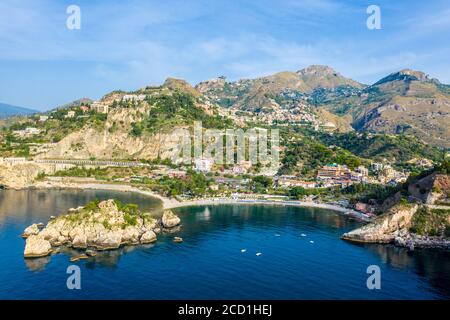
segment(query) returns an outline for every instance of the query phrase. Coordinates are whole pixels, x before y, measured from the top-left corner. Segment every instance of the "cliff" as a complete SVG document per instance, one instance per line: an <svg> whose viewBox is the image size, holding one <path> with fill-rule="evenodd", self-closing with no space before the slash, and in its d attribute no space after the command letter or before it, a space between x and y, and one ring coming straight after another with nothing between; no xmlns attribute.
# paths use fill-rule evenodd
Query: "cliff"
<svg viewBox="0 0 450 320"><path fill-rule="evenodd" d="M100 127L85 126L81 130L73 132L65 137L54 146L46 153L39 155L38 158L77 159L87 159L91 158L100 159L153 159L158 157L158 155L162 158L170 158L172 154L178 150L179 140L178 136L162 132L151 135L143 134L137 137L129 133L134 123L139 123L150 110L150 106L143 102L138 108L121 108L113 109L108 116L105 124Z"/></svg>
<svg viewBox="0 0 450 320"><path fill-rule="evenodd" d="M52 173L52 168L48 165L40 164L29 162L19 163L12 165L0 165L0 186L5 186L12 189L21 189L33 186L34 181L38 177L39 173Z"/></svg>
<svg viewBox="0 0 450 320"><path fill-rule="evenodd" d="M356 242L373 243L388 243L393 242L401 230L408 230L411 225L413 217L419 206L416 204L412 205L398 204L382 215L376 218L376 220L362 227L346 233L342 237L342 239Z"/></svg>

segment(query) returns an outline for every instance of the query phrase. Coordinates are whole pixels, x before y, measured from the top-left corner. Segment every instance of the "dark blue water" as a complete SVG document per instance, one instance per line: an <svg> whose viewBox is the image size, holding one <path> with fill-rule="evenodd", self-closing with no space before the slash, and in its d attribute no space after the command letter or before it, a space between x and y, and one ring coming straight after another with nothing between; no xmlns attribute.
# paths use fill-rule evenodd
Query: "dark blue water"
<svg viewBox="0 0 450 320"><path fill-rule="evenodd" d="M96 257L76 263L81 269L81 290L68 290L66 284L70 254L62 253L50 257L31 260L23 259L24 240L19 237L24 228L34 222L47 222L48 216L63 213L69 208L81 205L94 198L105 199L115 197L124 202L138 203L146 210L158 210L158 201L132 194L95 191L0 191L0 298L5 299L235 299L450 299L450 257L448 253L424 251L409 253L403 249L379 245L357 245L340 240L340 235L360 224L331 211L318 209L263 206L219 206L184 208L174 210L182 217L183 228L178 234L186 240L180 244L172 243L172 235L160 236L156 244L147 246L125 247L120 250L101 253ZM381 269L381 290L369 290L366 285L367 275L366 270L369 265L378 265Z"/></svg>

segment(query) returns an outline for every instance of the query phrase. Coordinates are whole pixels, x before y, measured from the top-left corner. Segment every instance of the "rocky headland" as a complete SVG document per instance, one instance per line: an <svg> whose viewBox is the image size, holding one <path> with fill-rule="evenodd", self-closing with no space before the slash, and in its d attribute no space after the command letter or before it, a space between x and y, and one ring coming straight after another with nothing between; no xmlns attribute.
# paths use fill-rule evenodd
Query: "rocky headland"
<svg viewBox="0 0 450 320"><path fill-rule="evenodd" d="M450 250L450 208L449 204L450 184L450 179L448 174L439 174L435 172L422 178L408 185L408 191L410 203L405 199L401 199L383 214L377 217L374 221L359 228L344 234L341 239L355 242L372 243L390 243L413 250L416 248L434 248L446 250Z"/></svg>
<svg viewBox="0 0 450 320"><path fill-rule="evenodd" d="M359 228L344 234L341 239L355 242L370 243L380 243L385 244L390 243L413 250L416 248L435 248L439 249L450 250L450 242L447 225L449 224L450 210L442 210L438 213L431 211L434 210L418 204L398 204L374 220L374 221ZM435 221L434 216L438 216L440 221Z"/></svg>
<svg viewBox="0 0 450 320"><path fill-rule="evenodd" d="M113 250L125 245L147 244L157 241L157 235L165 230L179 226L181 219L169 210L165 210L161 219L157 219L148 213L141 212L136 205L130 204L124 205L115 200L107 200L102 202L94 201L89 203L85 206L70 210L67 214L51 219L46 226L34 224L25 229L22 236L26 239L24 254L25 258L43 257L51 254L57 247L64 246L84 251L87 256L95 255L95 250Z"/></svg>
<svg viewBox="0 0 450 320"><path fill-rule="evenodd" d="M443 209L416 203L414 204L397 204L385 213L376 218L374 221L359 228L342 235L342 239L355 242L372 243L390 243L413 250L416 248L430 248L450 250L450 236L449 232L450 218L450 208Z"/></svg>

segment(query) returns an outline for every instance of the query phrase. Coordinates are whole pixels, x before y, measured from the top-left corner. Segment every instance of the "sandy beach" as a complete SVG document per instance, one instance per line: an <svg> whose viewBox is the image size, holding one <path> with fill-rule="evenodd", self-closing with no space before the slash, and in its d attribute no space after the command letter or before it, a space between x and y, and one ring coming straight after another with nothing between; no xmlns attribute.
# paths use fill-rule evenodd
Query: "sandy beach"
<svg viewBox="0 0 450 320"><path fill-rule="evenodd" d="M162 209L171 209L183 207L196 206L236 204L243 205L264 205L285 206L308 207L327 209L339 212L345 215L348 215L362 221L371 221L370 217L363 213L337 205L333 204L300 201L296 200L282 200L278 201L257 199L249 199L227 198L220 197L214 198L207 198L183 201L178 201L177 199L165 197L159 194L149 190L145 190L132 186L124 184L102 183L98 182L84 183L45 181L46 182L37 182L33 187L40 189L69 188L78 189L105 190L124 192L131 192L140 194L159 199L162 203Z"/></svg>

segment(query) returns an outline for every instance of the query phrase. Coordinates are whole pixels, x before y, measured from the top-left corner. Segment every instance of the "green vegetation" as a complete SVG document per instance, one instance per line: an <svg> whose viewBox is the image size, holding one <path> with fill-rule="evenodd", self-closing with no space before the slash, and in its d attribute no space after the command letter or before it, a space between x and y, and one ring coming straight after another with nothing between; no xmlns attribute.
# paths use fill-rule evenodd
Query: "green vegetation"
<svg viewBox="0 0 450 320"><path fill-rule="evenodd" d="M213 128L220 129L232 126L232 121L228 119L225 119L217 115L209 115L201 108L197 106L195 97L191 94L177 90L171 94L166 94L151 96L147 97L147 101L152 107L146 119L141 123L135 125L138 127L149 132L154 132L164 127L166 128L184 124L191 124L195 121L201 121L204 128Z"/></svg>
<svg viewBox="0 0 450 320"><path fill-rule="evenodd" d="M122 228L126 228L128 226L135 226L137 223L137 218L139 217L147 221L150 217L140 211L138 205L134 204L123 204L118 200L114 200L118 210L124 213L125 224L122 225ZM96 199L86 204L81 211L69 213L63 217L72 223L80 223L84 219L88 219L92 217L90 214L93 212L97 212L100 210L99 207L100 200ZM112 227L107 219L105 219L101 222L106 229L110 229Z"/></svg>
<svg viewBox="0 0 450 320"><path fill-rule="evenodd" d="M124 218L127 226L128 225L135 226L137 223L137 216L129 213L125 213L124 216Z"/></svg>
<svg viewBox="0 0 450 320"><path fill-rule="evenodd" d="M93 111L84 113L79 107L75 106L69 109L63 108L57 109L47 114L50 118L44 122L39 121L37 116L22 117L15 120L7 127L2 127L2 131L0 137L0 155L7 157L11 156L20 157L28 157L32 155L30 151L31 146L47 143L54 143L58 142L71 133L79 130L86 126L100 130L104 128L104 124L108 115L94 112ZM40 133L25 137L20 137L13 134L13 131L23 130L29 127L38 129ZM68 111L75 111L74 117L66 118ZM114 126L109 130L116 130Z"/></svg>
<svg viewBox="0 0 450 320"><path fill-rule="evenodd" d="M269 190L268 189L272 187L273 182L272 178L264 176L253 176L251 180L250 188L256 193L265 193Z"/></svg>
<svg viewBox="0 0 450 320"><path fill-rule="evenodd" d="M389 197L393 196L397 192L402 191L402 186L387 186L376 184L354 184L342 189L342 194L347 196L350 198L351 202L355 202L359 201L367 203L371 200L375 201L380 204Z"/></svg>
<svg viewBox="0 0 450 320"><path fill-rule="evenodd" d="M188 195L196 197L205 195L212 181L206 178L203 174L199 173L189 170L185 178L183 179L170 178L165 176L154 182L152 188L153 190L162 192L167 195L172 197L180 195Z"/></svg>
<svg viewBox="0 0 450 320"><path fill-rule="evenodd" d="M426 144L414 137L401 134L395 136L379 134L369 137L367 133L361 134L352 132L348 133L336 133L332 135L324 133L317 133L317 138L323 143L327 145L335 145L345 149L360 157L376 160L388 159L397 161L398 162L407 161L413 158L427 158L436 161L442 160L442 153L439 149Z"/></svg>
<svg viewBox="0 0 450 320"><path fill-rule="evenodd" d="M450 228L449 220L450 214L450 210L436 209L431 209L424 207L420 207L415 214L412 222L411 231L420 235L437 236L445 235L446 237L450 236L449 232Z"/></svg>
<svg viewBox="0 0 450 320"><path fill-rule="evenodd" d="M446 159L436 168L437 172L443 174L450 174L450 160Z"/></svg>
<svg viewBox="0 0 450 320"><path fill-rule="evenodd" d="M118 200L116 198L114 201L119 211L121 211L130 215L139 215L140 213L138 205L134 204L124 204Z"/></svg>
<svg viewBox="0 0 450 320"><path fill-rule="evenodd" d="M35 179L37 181L43 181L45 179L46 175L44 172L40 172Z"/></svg>
<svg viewBox="0 0 450 320"><path fill-rule="evenodd" d="M89 212L94 212L98 210L98 205L100 201L97 199L94 200L90 202L85 205L83 210Z"/></svg>
<svg viewBox="0 0 450 320"><path fill-rule="evenodd" d="M368 165L368 160L364 159L353 154L349 151L342 148L338 148L330 149L322 143L313 139L304 136L300 141L292 142L288 142L286 146L286 151L282 160L282 166L279 172L281 174L291 174L297 171L299 171L302 175L311 177L315 175L317 168L327 164L334 163L345 165L352 169L362 164Z"/></svg>
<svg viewBox="0 0 450 320"><path fill-rule="evenodd" d="M72 177L91 178L95 178L99 180L108 180L107 174L108 170L108 168L92 168L78 167L74 167L66 170L58 171L54 174L54 176L65 177Z"/></svg>

